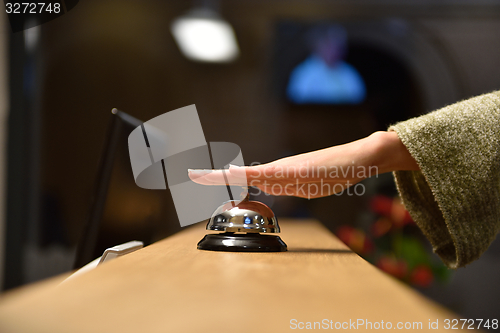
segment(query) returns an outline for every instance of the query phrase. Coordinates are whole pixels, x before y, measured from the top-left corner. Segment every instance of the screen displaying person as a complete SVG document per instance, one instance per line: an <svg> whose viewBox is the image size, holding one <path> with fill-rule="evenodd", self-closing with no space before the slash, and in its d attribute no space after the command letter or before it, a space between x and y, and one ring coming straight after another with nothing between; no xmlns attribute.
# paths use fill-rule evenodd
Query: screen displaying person
<svg viewBox="0 0 500 333"><path fill-rule="evenodd" d="M347 34L344 28L338 25L323 25L312 28L308 35L308 42L312 51L309 57L293 69L288 83L287 92L288 97L292 102L300 104L357 104L363 102L367 93L362 77L354 67L344 61L347 49Z"/></svg>

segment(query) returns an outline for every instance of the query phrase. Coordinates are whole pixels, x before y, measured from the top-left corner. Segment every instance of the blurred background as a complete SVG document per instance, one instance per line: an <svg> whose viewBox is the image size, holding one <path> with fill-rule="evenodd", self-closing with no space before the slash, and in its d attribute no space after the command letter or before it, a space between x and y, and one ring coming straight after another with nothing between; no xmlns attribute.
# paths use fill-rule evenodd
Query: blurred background
<svg viewBox="0 0 500 333"><path fill-rule="evenodd" d="M228 141L240 145L246 164L258 163L356 140L398 121L423 114L459 100L500 89L500 3L496 1L428 0L372 1L308 0L244 0L196 1L152 0L86 0L58 19L18 33L11 33L6 16L1 14L0 55L0 111L2 128L0 140L1 203L0 280L5 290L71 270L95 194L99 163L110 132L111 108L117 108L142 121L187 105L196 104L207 141ZM481 259L455 273L444 268L398 201L391 174L365 180L366 193L361 196L344 195L312 200L259 195L255 197L269 205L279 217L311 217L317 219L370 262L467 318L495 318L500 307L500 245L498 239ZM151 242L181 230L167 189L160 194L137 193L129 183L132 176L125 144L117 150L100 229L114 245L122 239L132 240L146 227L154 231L145 237Z"/></svg>

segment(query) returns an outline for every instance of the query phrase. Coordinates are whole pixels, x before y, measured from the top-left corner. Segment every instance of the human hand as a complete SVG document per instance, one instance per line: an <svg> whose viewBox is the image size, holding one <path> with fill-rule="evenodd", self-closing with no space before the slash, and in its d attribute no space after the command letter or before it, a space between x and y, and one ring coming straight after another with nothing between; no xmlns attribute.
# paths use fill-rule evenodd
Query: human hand
<svg viewBox="0 0 500 333"><path fill-rule="evenodd" d="M382 173L399 170L419 170L418 166L398 137L395 132L376 132L367 137L350 143L281 159L266 164L244 167L231 166L227 170L189 170L189 176L194 182L205 185L231 185L254 186L269 194L293 196L308 198L316 198L330 195L341 192L356 184L362 180Z"/></svg>

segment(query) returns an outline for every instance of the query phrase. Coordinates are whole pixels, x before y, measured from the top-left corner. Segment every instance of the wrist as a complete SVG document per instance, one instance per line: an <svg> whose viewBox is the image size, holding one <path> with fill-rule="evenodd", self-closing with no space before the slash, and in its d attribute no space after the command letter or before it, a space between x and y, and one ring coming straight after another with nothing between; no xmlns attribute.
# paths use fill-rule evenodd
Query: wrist
<svg viewBox="0 0 500 333"><path fill-rule="evenodd" d="M378 173L380 174L388 172L406 170L418 170L420 169L418 165L398 136L396 132L387 132L379 131L372 134L366 138L370 143L370 164L378 168Z"/></svg>

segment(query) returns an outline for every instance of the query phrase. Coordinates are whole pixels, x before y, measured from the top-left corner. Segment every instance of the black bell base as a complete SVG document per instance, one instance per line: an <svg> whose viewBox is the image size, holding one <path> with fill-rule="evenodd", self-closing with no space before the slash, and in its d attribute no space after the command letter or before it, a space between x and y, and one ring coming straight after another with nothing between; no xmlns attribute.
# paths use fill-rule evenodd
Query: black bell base
<svg viewBox="0 0 500 333"><path fill-rule="evenodd" d="M282 252L287 251L287 245L283 242L279 236L271 235L263 235L256 233L237 234L225 232L227 233L212 234L208 234L198 243L197 248L201 250L235 252Z"/></svg>

